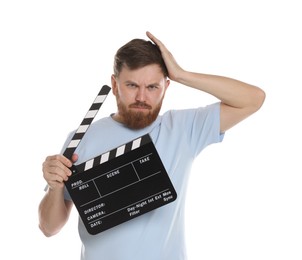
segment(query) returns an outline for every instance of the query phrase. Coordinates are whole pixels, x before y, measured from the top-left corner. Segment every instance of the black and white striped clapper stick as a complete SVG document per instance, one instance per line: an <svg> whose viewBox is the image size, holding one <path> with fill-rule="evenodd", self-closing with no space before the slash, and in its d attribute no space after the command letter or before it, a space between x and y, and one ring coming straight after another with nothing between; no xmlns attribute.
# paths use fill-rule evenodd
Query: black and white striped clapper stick
<svg viewBox="0 0 302 260"><path fill-rule="evenodd" d="M92 122L109 93L111 89L108 85L103 85L97 96L93 102L90 108L86 114L80 125L76 131L70 142L67 147L63 154L63 155L69 159L71 159L73 154Z"/></svg>

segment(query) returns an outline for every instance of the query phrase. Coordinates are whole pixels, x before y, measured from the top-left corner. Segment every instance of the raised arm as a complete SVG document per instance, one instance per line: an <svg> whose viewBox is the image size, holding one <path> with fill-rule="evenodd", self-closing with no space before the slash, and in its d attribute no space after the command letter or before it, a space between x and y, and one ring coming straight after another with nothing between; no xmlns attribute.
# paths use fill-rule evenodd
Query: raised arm
<svg viewBox="0 0 302 260"><path fill-rule="evenodd" d="M221 76L190 72L185 70L180 67L171 53L162 42L149 32L147 32L147 35L160 49L168 71L170 79L182 84L205 92L210 94L221 100L220 127L220 132L222 133L229 129L258 110L262 105L265 99L265 95L264 91L257 87L231 78Z"/></svg>

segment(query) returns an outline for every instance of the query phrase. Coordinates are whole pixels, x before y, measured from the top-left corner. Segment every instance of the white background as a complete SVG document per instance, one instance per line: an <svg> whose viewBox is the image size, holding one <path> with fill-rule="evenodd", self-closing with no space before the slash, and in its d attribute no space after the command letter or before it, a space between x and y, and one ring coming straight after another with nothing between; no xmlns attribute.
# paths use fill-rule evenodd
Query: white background
<svg viewBox="0 0 302 260"><path fill-rule="evenodd" d="M110 83L113 55L120 46L133 38L145 38L145 31L149 30L166 44L182 67L192 71L229 76L261 87L267 94L266 102L260 111L228 132L223 143L211 146L204 150L195 163L189 184L186 213L187 242L189 259L218 260L224 259L291 260L302 260L302 217L301 202L302 198L301 135L301 77L302 43L301 39L302 11L298 0L274 1L259 0L245 1L192 0L114 1L2 0L0 4L0 45L1 165L0 204L1 210L0 235L2 240L1 255L6 255L6 259L79 259L80 245L77 230L77 214L74 208L70 221L58 235L50 238L44 237L38 228L37 209L44 192L45 183L41 171L41 165L47 155L58 153L68 133L78 126L101 86ZM203 106L216 100L206 94L172 83L168 91L162 112L167 109ZM115 99L110 95L97 116L105 116L115 111Z"/></svg>

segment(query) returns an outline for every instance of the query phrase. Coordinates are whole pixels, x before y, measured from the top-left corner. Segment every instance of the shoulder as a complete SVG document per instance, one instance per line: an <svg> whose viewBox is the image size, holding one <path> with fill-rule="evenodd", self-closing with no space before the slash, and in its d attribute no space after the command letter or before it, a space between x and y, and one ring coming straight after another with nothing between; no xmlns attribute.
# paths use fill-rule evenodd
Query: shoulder
<svg viewBox="0 0 302 260"><path fill-rule="evenodd" d="M171 123L169 124L192 122L195 120L203 121L210 118L215 119L215 118L219 119L220 115L220 102L216 102L216 103L211 104L201 107L185 109L173 110L169 110L165 112L162 116L161 122L165 124L166 123Z"/></svg>

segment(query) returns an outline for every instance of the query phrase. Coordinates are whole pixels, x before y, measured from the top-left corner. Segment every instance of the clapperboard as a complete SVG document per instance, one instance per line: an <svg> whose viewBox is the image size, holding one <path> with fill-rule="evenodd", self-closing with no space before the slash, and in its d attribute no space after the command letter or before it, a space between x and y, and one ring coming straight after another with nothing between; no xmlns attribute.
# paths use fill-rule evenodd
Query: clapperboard
<svg viewBox="0 0 302 260"><path fill-rule="evenodd" d="M87 230L90 234L94 235L172 202L177 198L176 192L152 141L148 133L138 138L107 152L78 165L73 165L71 169L72 173L65 185L74 203ZM109 86L104 85L101 89L86 115L71 140L63 155L70 159L106 98L111 89Z"/></svg>

